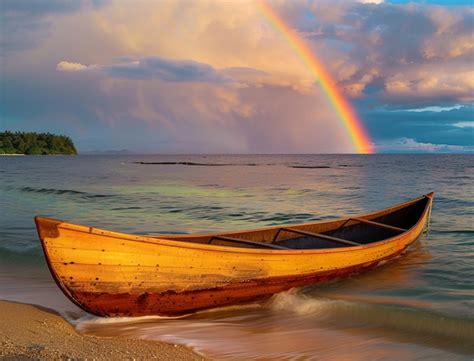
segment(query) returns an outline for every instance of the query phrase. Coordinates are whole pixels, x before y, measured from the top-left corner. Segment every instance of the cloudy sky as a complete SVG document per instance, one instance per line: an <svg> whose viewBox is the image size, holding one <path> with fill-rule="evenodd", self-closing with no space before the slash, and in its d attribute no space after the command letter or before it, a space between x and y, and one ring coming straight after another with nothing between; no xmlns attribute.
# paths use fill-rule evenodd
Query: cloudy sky
<svg viewBox="0 0 474 361"><path fill-rule="evenodd" d="M352 143L337 114L318 84L289 43L262 14L255 1L239 0L218 1L86 0L0 0L0 130L46 131L70 135L80 151L123 149L147 153L325 153L354 152ZM474 10L470 1L362 1L338 0L278 1L267 2L303 40L331 74L337 86L352 104L378 152L474 152Z"/></svg>

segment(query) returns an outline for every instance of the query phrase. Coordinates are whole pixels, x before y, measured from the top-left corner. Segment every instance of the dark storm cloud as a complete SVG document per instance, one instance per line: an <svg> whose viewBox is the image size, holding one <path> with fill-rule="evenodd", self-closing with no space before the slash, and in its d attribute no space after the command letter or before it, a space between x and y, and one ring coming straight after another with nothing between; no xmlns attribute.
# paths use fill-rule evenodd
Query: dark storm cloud
<svg viewBox="0 0 474 361"><path fill-rule="evenodd" d="M156 79L171 82L203 82L227 84L233 84L237 82L257 81L270 75L263 71L247 67L232 67L221 69L217 69L208 64L203 63L191 60L183 60L169 59L155 56L136 59L127 56L123 56L116 59L118 62L106 65L88 65L66 61L62 61L57 64L56 70L62 72L87 72L105 75L112 78L119 78L149 80Z"/></svg>
<svg viewBox="0 0 474 361"><path fill-rule="evenodd" d="M105 73L110 76L117 77L140 79L159 79L172 82L211 82L222 83L231 82L231 78L207 64L202 63L190 60L176 60L163 58L154 56L155 57L146 57L135 61L116 64L99 66L98 70Z"/></svg>
<svg viewBox="0 0 474 361"><path fill-rule="evenodd" d="M43 1L33 0L2 0L0 3L0 7L3 13L10 16L17 16L27 14L33 16L38 16L55 13L61 13L75 11L81 8L86 1L74 0L47 0Z"/></svg>

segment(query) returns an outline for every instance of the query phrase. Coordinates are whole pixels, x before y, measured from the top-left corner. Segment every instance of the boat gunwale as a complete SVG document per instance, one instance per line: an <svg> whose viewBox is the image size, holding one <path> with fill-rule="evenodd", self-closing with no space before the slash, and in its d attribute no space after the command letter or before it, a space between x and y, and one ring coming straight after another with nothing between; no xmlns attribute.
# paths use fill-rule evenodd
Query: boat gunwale
<svg viewBox="0 0 474 361"><path fill-rule="evenodd" d="M67 222L60 220L44 217L36 216L35 219L39 229L39 224L41 220L48 220L57 222L56 227L83 233L148 244L191 249L196 249L221 253L241 253L265 255L299 255L324 254L363 250L379 246L396 241L407 234L411 233L417 228L431 208L434 193L432 192L415 199L397 204L380 210L362 214L328 220L323 220L312 222L293 224L285 224L284 227L298 227L336 222L341 222L353 218L367 218L392 211L404 208L416 203L428 197L428 200L422 213L416 223L404 232L388 238L358 246L338 247L323 249L290 249L286 250L262 249L239 247L233 247L190 242L183 240L175 240L172 238L185 238L208 237L215 235L234 235L240 231L234 231L219 233L184 235L173 235L168 238L160 238L167 235L153 236L142 236L112 231ZM251 233L263 232L282 227L280 226L272 226L253 229L249 229L243 230L239 233ZM41 236L40 238L43 248L48 248Z"/></svg>

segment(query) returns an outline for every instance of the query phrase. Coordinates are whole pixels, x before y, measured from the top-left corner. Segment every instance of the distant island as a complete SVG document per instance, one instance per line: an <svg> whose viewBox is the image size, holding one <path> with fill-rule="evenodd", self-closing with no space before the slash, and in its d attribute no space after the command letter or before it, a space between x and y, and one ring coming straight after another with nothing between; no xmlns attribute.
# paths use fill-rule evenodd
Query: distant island
<svg viewBox="0 0 474 361"><path fill-rule="evenodd" d="M69 137L62 135L56 135L49 133L21 132L14 132L7 131L3 132L0 132L0 155L76 155L77 151L73 142Z"/></svg>

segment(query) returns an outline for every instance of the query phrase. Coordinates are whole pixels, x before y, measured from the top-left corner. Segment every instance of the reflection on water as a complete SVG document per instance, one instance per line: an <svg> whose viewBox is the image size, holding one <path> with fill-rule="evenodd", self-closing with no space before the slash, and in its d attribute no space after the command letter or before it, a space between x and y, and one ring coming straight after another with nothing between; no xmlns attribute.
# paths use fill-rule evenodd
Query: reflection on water
<svg viewBox="0 0 474 361"><path fill-rule="evenodd" d="M123 335L187 344L206 354L221 359L305 359L309 358L329 360L412 359L471 360L474 349L474 247L474 197L472 156L415 156L405 155L337 156L301 155L264 156L134 156L29 157L0 157L0 298L33 303L52 308L64 314L82 332L106 336ZM152 317L132 319L99 319L85 314L62 295L51 278L44 262L32 219L34 215L40 214L107 229L141 234L202 232L249 228L322 219L374 210L430 192L436 191L430 235L421 238L406 254L376 270L346 279L281 294L264 303L205 312L178 319ZM194 163L207 165L166 164L136 164L141 161ZM225 166L209 166L209 164L229 164Z"/></svg>

